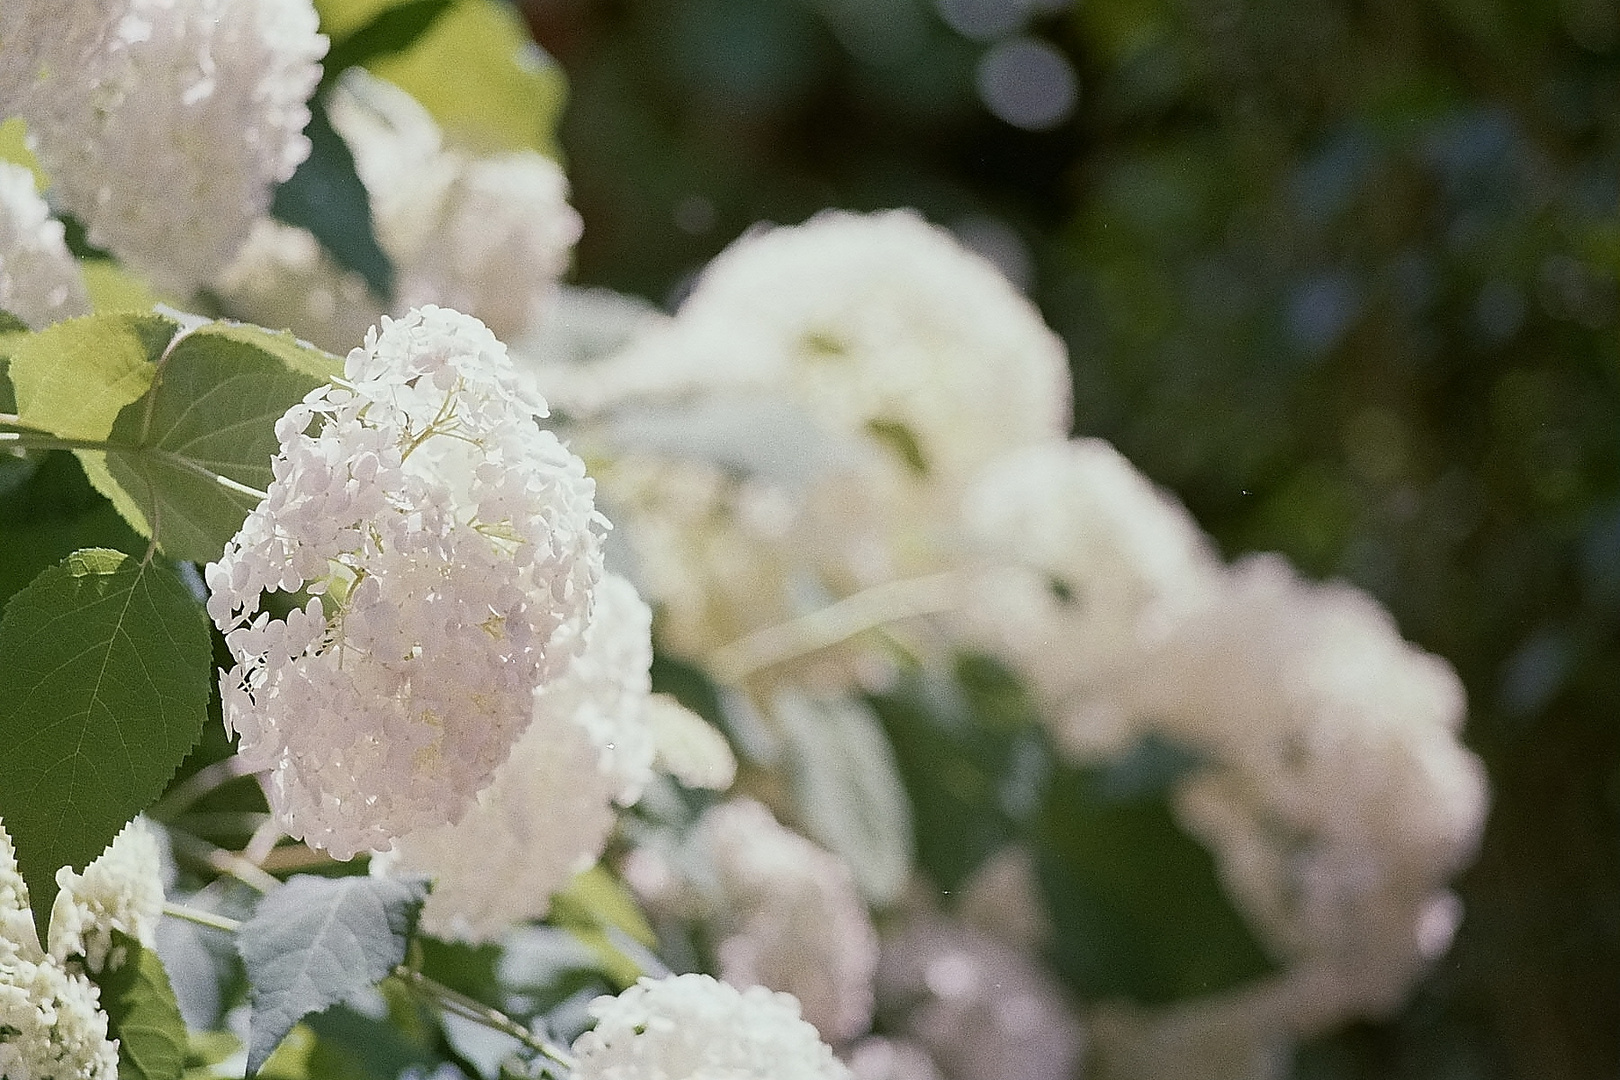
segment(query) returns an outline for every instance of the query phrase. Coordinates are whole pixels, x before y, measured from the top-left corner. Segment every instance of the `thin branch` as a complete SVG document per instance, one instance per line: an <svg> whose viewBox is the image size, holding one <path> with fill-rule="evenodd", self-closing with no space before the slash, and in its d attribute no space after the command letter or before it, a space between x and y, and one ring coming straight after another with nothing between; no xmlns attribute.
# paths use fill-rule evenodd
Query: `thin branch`
<svg viewBox="0 0 1620 1080"><path fill-rule="evenodd" d="M790 621L760 630L715 650L709 657L709 667L719 682L737 686L762 670L827 649L862 633L902 619L952 610L961 605L966 580L961 571L950 571L917 578L897 580L874 586Z"/></svg>
<svg viewBox="0 0 1620 1080"><path fill-rule="evenodd" d="M172 822L202 798L235 779L251 775L254 770L247 767L239 755L233 754L223 760L204 767L171 788L161 799L146 810L146 816L164 823Z"/></svg>
<svg viewBox="0 0 1620 1080"><path fill-rule="evenodd" d="M200 861L218 873L229 875L261 893L267 893L280 886L281 882L259 866L235 853L178 830L170 830L171 841L179 852Z"/></svg>
<svg viewBox="0 0 1620 1080"><path fill-rule="evenodd" d="M412 968L401 965L395 968L393 974L403 980L410 987L452 1013L508 1035L566 1068L573 1069L576 1063L573 1057L564 1050L503 1013L453 989Z"/></svg>
<svg viewBox="0 0 1620 1080"><path fill-rule="evenodd" d="M241 921L203 910L172 902L166 902L163 906L163 914L182 919L203 926L230 933L236 933L242 925Z"/></svg>

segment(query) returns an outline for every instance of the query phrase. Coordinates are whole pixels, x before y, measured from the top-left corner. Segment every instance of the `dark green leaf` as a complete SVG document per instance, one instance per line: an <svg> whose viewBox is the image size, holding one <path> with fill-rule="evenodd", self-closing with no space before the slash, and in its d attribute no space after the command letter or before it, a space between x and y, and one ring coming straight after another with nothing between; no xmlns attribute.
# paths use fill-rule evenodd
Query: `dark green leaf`
<svg viewBox="0 0 1620 1080"><path fill-rule="evenodd" d="M349 68L404 50L420 38L451 5L455 0L407 0L378 13L372 20L333 44L323 61L323 89Z"/></svg>
<svg viewBox="0 0 1620 1080"><path fill-rule="evenodd" d="M0 333L17 332L27 332L30 327L20 318L8 311L0 310Z"/></svg>
<svg viewBox="0 0 1620 1080"><path fill-rule="evenodd" d="M1271 972L1271 962L1223 891L1212 856L1179 827L1162 791L1140 781L1141 766L1127 758L1129 777L1110 776L1111 769L1062 767L1054 777L1041 810L1036 835L1037 870L1055 931L1049 955L1058 971L1086 998L1127 997L1144 1004L1158 1004L1218 991Z"/></svg>
<svg viewBox="0 0 1620 1080"><path fill-rule="evenodd" d="M293 1026L309 1014L322 1011L383 980L403 959L427 890L424 882L371 877L324 878L300 874L267 896L252 919L238 931L238 944L250 985L250 1033L247 1072L254 1075Z"/></svg>
<svg viewBox="0 0 1620 1080"><path fill-rule="evenodd" d="M340 1004L306 1018L305 1022L317 1038L308 1061L308 1080L397 1080L405 1070L414 1066L430 1072L436 1063L434 1056L422 1046L408 1039L399 1027L385 1020L376 1019Z"/></svg>
<svg viewBox="0 0 1620 1080"><path fill-rule="evenodd" d="M116 969L110 965L92 980L99 986L101 1005L108 1016L110 1037L119 1040L119 1080L177 1080L183 1074L189 1037L167 974L156 953L143 947L139 941L115 929L112 938L115 956L122 949L126 957Z"/></svg>
<svg viewBox="0 0 1620 1080"><path fill-rule="evenodd" d="M330 123L321 97L310 101L311 119L305 130L313 149L294 175L275 190L271 211L277 219L309 230L341 265L359 273L379 296L386 298L392 295L394 272L393 264L376 239L368 192L358 176L350 149Z"/></svg>
<svg viewBox="0 0 1620 1080"><path fill-rule="evenodd" d="M6 751L0 755L0 815L14 842L42 935L57 889L54 877L59 866L80 867L100 853L123 825L157 797L198 736L205 717L210 684L210 645L206 617L194 596L171 570L156 562L143 563L118 551L91 549L75 553L44 572L6 604L0 628L0 730L7 733Z"/></svg>
<svg viewBox="0 0 1620 1080"><path fill-rule="evenodd" d="M0 553L0 604L26 586L34 577L76 550L88 547L112 548L135 554L143 551L147 543L132 530L110 503L90 485L73 453L52 451L23 458L0 457Z"/></svg>

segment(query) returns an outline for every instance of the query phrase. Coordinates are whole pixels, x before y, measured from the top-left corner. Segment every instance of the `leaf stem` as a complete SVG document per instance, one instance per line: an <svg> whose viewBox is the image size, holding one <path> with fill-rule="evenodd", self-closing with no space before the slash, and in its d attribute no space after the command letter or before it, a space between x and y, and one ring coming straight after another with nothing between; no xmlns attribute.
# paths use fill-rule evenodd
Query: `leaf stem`
<svg viewBox="0 0 1620 1080"><path fill-rule="evenodd" d="M229 875L261 894L268 893L282 884L279 880L259 866L237 854L179 830L170 830L171 840L182 853L197 859L218 873Z"/></svg>
<svg viewBox="0 0 1620 1080"><path fill-rule="evenodd" d="M243 757L234 754L200 769L173 787L160 800L145 811L147 816L162 823L171 823L202 798L231 781L251 775L255 771L245 766Z"/></svg>
<svg viewBox="0 0 1620 1080"><path fill-rule="evenodd" d="M229 933L236 933L242 925L241 921L175 902L165 902L163 906L163 914L178 918L203 926Z"/></svg>
<svg viewBox="0 0 1620 1080"><path fill-rule="evenodd" d="M961 571L949 571L921 577L886 582L856 593L800 617L755 632L719 648L709 655L709 667L722 684L739 685L762 670L832 647L859 634L902 619L952 610L961 604L965 579Z"/></svg>
<svg viewBox="0 0 1620 1080"><path fill-rule="evenodd" d="M392 972L411 988L452 1013L508 1035L566 1068L573 1069L576 1063L574 1058L564 1050L501 1012L453 989L410 967L399 965Z"/></svg>

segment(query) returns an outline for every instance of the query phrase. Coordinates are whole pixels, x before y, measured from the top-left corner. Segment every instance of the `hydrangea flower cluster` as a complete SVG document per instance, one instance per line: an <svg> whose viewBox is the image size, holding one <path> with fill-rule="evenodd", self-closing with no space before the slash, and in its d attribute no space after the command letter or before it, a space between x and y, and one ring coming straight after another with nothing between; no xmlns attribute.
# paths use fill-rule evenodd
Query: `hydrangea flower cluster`
<svg viewBox="0 0 1620 1080"><path fill-rule="evenodd" d="M608 522L594 509L594 487L580 459L534 422L547 406L521 386L499 341L476 318L430 306L381 323L346 360L344 380L313 392L278 421L279 452L267 496L207 572L210 614L230 647L236 665L220 677L225 723L241 736L239 752L251 768L269 770L272 806L287 832L342 858L380 847L413 830L459 819L533 718L533 691L568 670L602 570L601 541ZM262 607L266 590L308 598L279 618Z"/></svg>
<svg viewBox="0 0 1620 1080"><path fill-rule="evenodd" d="M1312 976L1312 992L1290 995L1311 1030L1395 1008L1428 962L1448 948L1461 909L1445 885L1475 851L1485 812L1483 767L1456 739L1465 699L1451 666L1404 643L1388 614L1368 596L1343 584L1309 585L1279 558L1259 556L1235 564L1220 590L1179 620L1157 648L1146 653L1120 694L1120 705L1138 724L1206 754L1210 763L1180 783L1175 808L1186 826L1213 850L1227 889L1277 954Z"/></svg>
<svg viewBox="0 0 1620 1080"><path fill-rule="evenodd" d="M722 1076L730 1080L848 1080L850 1073L800 1014L793 996L756 986L741 990L703 974L684 974L656 980L644 977L616 997L598 997L589 1008L597 1024L574 1042L575 1080L708 1080Z"/></svg>
<svg viewBox="0 0 1620 1080"><path fill-rule="evenodd" d="M63 958L80 957L92 974L121 963L111 939L116 930L149 947L153 946L165 896L159 872L160 856L157 838L140 818L126 826L103 853L80 874L65 866L56 873L59 890L51 912L48 947L51 954Z"/></svg>
<svg viewBox="0 0 1620 1080"><path fill-rule="evenodd" d="M401 307L432 301L473 313L505 340L529 330L553 293L581 233L582 221L568 202L567 179L555 161L530 151L479 157L447 146L436 122L409 93L359 70L347 73L330 105L332 122L354 151L357 169L371 197L379 239L397 267L396 300Z"/></svg>
<svg viewBox="0 0 1620 1080"><path fill-rule="evenodd" d="M126 0L62 4L20 0L0 7L0 101L28 122L29 136L61 205L84 222L91 243L106 248L162 286L187 294L220 271L247 239L251 225L268 210L274 185L289 178L309 152L307 101L319 80L327 43L310 0Z"/></svg>
<svg viewBox="0 0 1620 1080"><path fill-rule="evenodd" d="M1001 563L976 581L971 599L950 622L959 634L1014 666L1028 680L1058 741L1073 753L1092 755L1124 749L1135 736L1110 690L1181 610L1216 588L1222 568L1217 555L1186 509L1154 486L1110 445L1096 438L1038 444L1004 455L982 473L962 502L963 530L983 558Z"/></svg>
<svg viewBox="0 0 1620 1080"><path fill-rule="evenodd" d="M61 319L89 312L89 301L79 267L65 244L63 223L53 218L44 199L36 192L33 174L25 167L0 161L0 308L36 329Z"/></svg>
<svg viewBox="0 0 1620 1080"><path fill-rule="evenodd" d="M669 863L648 848L639 850L626 870L630 880L655 911L689 913L705 921L716 939L721 978L736 985L758 984L795 995L808 1019L830 1043L841 1044L869 1029L873 1008L872 980L878 956L877 936L847 865L841 859L779 824L766 807L746 798L711 807L698 821L681 852Z"/></svg>
<svg viewBox="0 0 1620 1080"><path fill-rule="evenodd" d="M876 982L883 1009L902 1015L901 1031L925 1048L948 1080L1069 1080L1082 1059L1083 1035L1070 1004L1029 953L960 924L930 914L912 918L899 933L885 939Z"/></svg>
<svg viewBox="0 0 1620 1080"><path fill-rule="evenodd" d="M117 1080L119 1044L108 1037L108 1018L100 1007L99 991L78 966L82 963L94 972L120 959L109 952L112 930L121 930L150 946L163 899L155 840L139 821L126 827L104 853L79 875L64 867L57 875L63 890L53 908L49 930L50 950L41 949L35 929L26 886L18 871L10 837L0 827L0 1034L0 1076L25 1080Z"/></svg>
<svg viewBox="0 0 1620 1080"><path fill-rule="evenodd" d="M475 941L492 939L516 922L545 915L551 895L598 858L615 820L614 807L634 804L652 774L655 744L646 713L650 705L651 611L625 579L608 574L598 585L592 619L583 631L584 648L563 675L535 691L532 722L462 821L410 833L396 841L394 851L372 864L389 872L410 871L430 874L436 883L422 911L422 926L435 935Z"/></svg>

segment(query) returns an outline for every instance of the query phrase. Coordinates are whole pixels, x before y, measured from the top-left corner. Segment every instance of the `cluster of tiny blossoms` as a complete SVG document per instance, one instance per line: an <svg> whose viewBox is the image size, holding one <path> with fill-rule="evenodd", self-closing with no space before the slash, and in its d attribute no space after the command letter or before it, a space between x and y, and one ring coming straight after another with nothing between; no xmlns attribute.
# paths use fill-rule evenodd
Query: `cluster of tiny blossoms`
<svg viewBox="0 0 1620 1080"><path fill-rule="evenodd" d="M659 914L693 914L703 920L716 939L721 978L738 985L758 984L795 995L808 1019L830 1043L841 1044L867 1031L874 1011L872 982L878 954L877 936L848 867L841 859L779 824L767 808L747 798L713 807L698 820L683 850L670 859L646 847L635 852L626 867L626 875L648 905Z"/></svg>
<svg viewBox="0 0 1620 1080"><path fill-rule="evenodd" d="M208 565L209 611L237 662L220 680L225 723L240 735L239 752L250 768L268 770L272 805L287 832L344 858L417 829L459 819L532 719L534 689L564 673L575 652L601 570L601 540L608 523L594 508L594 486L579 458L535 422L546 403L520 387L501 343L474 317L430 306L384 322L347 359L343 381L314 391L280 420L271 488L217 562ZM261 608L266 591L295 595L284 619Z"/></svg>
<svg viewBox="0 0 1620 1080"><path fill-rule="evenodd" d="M13 0L0 6L0 110L27 120L30 141L52 182L55 198L85 224L89 239L165 286L186 294L218 273L247 239L253 223L268 210L274 185L289 178L311 148L302 131L310 118L306 102L318 83L327 43L310 0L119 0L115 2Z"/></svg>
<svg viewBox="0 0 1620 1080"><path fill-rule="evenodd" d="M35 329L63 318L87 313L89 303L81 273L66 245L62 223L51 217L46 201L37 193L32 172L20 166L0 161L0 307Z"/></svg>
<svg viewBox="0 0 1620 1080"><path fill-rule="evenodd" d="M533 719L509 757L461 821L413 832L396 841L394 852L373 861L373 869L427 873L436 880L422 913L423 928L440 936L476 941L491 939L516 922L545 915L551 895L598 858L615 820L614 806L633 804L650 778L655 748L646 713L650 700L651 612L627 580L608 574L598 586L592 619L583 632L584 648L565 674L535 692Z"/></svg>
<svg viewBox="0 0 1620 1080"><path fill-rule="evenodd" d="M63 890L53 908L49 929L50 950L40 948L25 883L18 872L10 837L0 827L0 1076L20 1080L115 1080L118 1070L118 1043L108 1038L108 1018L101 1008L98 989L84 973L120 963L109 949L113 930L121 931L150 947L163 900L155 840L139 821L127 827L81 876L64 867L57 875Z"/></svg>
<svg viewBox="0 0 1620 1080"><path fill-rule="evenodd" d="M684 974L657 980L643 978L616 997L600 997L589 1006L597 1025L574 1042L574 1080L708 1080L722 1076L731 1080L848 1080L850 1073L800 1014L794 997L756 986L741 990L703 974Z"/></svg>

